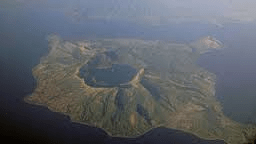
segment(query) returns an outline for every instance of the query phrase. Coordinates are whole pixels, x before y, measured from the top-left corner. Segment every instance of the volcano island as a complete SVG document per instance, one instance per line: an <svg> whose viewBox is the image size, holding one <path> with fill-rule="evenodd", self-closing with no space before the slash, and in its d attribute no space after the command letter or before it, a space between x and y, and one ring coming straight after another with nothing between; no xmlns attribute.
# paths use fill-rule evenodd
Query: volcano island
<svg viewBox="0 0 256 144"><path fill-rule="evenodd" d="M155 41L132 39L107 39L66 41L55 35L50 35L48 39L49 45L49 52L47 56L42 57L39 64L33 68L33 74L37 81L37 86L32 94L25 97L25 101L30 103L43 105L56 112L60 112L70 116L71 120L77 122L101 128L105 130L109 135L123 137L136 137L142 135L152 129L159 127L171 128L180 130L194 134L202 138L211 139L223 139L225 142L234 144L247 142L252 137L256 130L254 125L242 124L234 121L227 117L223 114L221 103L215 98L215 86L216 78L215 74L211 73L197 65L196 61L200 55L208 49L215 48L221 48L222 44L218 41L210 37L203 38L191 44L170 43L161 41ZM195 51L192 51L193 48L199 48Z"/></svg>

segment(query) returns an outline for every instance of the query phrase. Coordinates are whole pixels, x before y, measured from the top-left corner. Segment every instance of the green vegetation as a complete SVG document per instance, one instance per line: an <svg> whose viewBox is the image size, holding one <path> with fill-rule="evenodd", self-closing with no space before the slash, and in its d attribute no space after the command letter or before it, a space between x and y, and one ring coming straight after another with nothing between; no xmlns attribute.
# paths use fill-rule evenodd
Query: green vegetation
<svg viewBox="0 0 256 144"><path fill-rule="evenodd" d="M148 41L128 39L112 39L96 40L96 42L84 41L73 42L63 41L57 36L53 35L49 37L49 54L33 69L33 73L38 81L38 85L33 94L26 98L27 101L47 105L51 110L68 114L75 121L92 125L102 128L110 134L114 136L135 137L143 134L153 128L163 126L167 128L174 128L193 133L203 138L212 139L223 139L229 143L244 143L250 139L256 131L256 127L237 123L225 116L221 110L221 105L215 98L215 83L216 79L215 75L201 68L195 63L200 54L192 52L192 48L184 44L175 44L156 41ZM94 67L101 67L106 65L119 64L128 64L140 71L139 77L136 81L132 81L130 87L93 87L86 84L81 76L79 78L79 69L86 64L92 63L96 56L100 57ZM118 57L117 61L111 61L105 53L109 48L117 53ZM86 47L82 46L82 42L86 44Z"/></svg>

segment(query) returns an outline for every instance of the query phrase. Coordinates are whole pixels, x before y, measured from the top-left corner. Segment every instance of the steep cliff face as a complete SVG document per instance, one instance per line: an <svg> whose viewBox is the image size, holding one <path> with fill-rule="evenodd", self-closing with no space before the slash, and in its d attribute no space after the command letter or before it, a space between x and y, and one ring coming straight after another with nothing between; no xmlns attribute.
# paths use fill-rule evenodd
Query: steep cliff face
<svg viewBox="0 0 256 144"><path fill-rule="evenodd" d="M230 143L242 143L247 141L255 131L255 126L242 125L231 120L222 113L220 104L215 98L215 75L197 66L195 62L199 55L191 51L191 47L184 44L173 44L156 41L147 41L127 39L111 39L99 40L95 42L85 41L70 42L61 40L58 36L53 35L49 37L49 53L46 57L42 58L40 63L33 70L33 75L37 78L38 84L32 95L25 98L27 102L45 105L51 110L64 113L70 115L72 120L102 128L112 135L117 136L125 136L132 137L141 135L153 128L161 126L169 128L175 128L193 133L203 138L222 139ZM106 78L108 73L116 80L114 84ZM118 67L117 65L124 65L132 67L125 70L124 69L128 67ZM111 71L118 71L115 76L111 75ZM124 77L117 77L120 73ZM101 71L100 75L94 74ZM127 77L123 80L117 79Z"/></svg>

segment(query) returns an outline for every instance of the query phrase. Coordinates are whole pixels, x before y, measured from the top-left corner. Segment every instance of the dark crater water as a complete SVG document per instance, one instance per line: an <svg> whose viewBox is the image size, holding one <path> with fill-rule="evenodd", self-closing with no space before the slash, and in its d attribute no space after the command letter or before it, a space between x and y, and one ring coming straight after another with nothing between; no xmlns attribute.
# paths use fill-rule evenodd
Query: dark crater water
<svg viewBox="0 0 256 144"><path fill-rule="evenodd" d="M91 68L90 66L86 65L80 68L79 73L80 71L80 77L83 77L86 84L91 86L94 87L114 87L118 86L123 83L129 82L137 72L137 70L131 66L127 64L112 64L112 66L107 68Z"/></svg>
<svg viewBox="0 0 256 144"><path fill-rule="evenodd" d="M121 84L129 82L137 72L137 70L130 65L126 64L119 64L118 59L119 61L119 56L117 52L112 50L109 50L102 53L99 53L86 64L81 67L79 71L80 77L84 78L85 83L93 87L116 87L120 85Z"/></svg>

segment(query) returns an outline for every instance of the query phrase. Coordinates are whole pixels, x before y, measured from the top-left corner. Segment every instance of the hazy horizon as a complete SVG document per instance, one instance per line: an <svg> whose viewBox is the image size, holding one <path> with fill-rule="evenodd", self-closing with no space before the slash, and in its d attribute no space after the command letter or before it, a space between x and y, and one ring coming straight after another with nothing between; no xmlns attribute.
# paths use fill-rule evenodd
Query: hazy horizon
<svg viewBox="0 0 256 144"><path fill-rule="evenodd" d="M10 7L15 8L19 7L22 8L30 8L39 10L41 9L45 9L57 11L60 11L68 15L79 17L79 19L124 19L129 20L140 23L150 23L154 25L173 23L188 22L195 21L213 24L222 27L223 24L228 23L246 23L251 22L255 23L256 15L256 9L255 11L256 3L252 0L246 0L242 1L238 0L214 0L216 1L208 0L162 0L157 1L151 0L129 0L125 1L117 0L97 0L93 1L89 0L75 0L73 1L65 0L11 0L9 1L0 1L1 7L6 8Z"/></svg>

